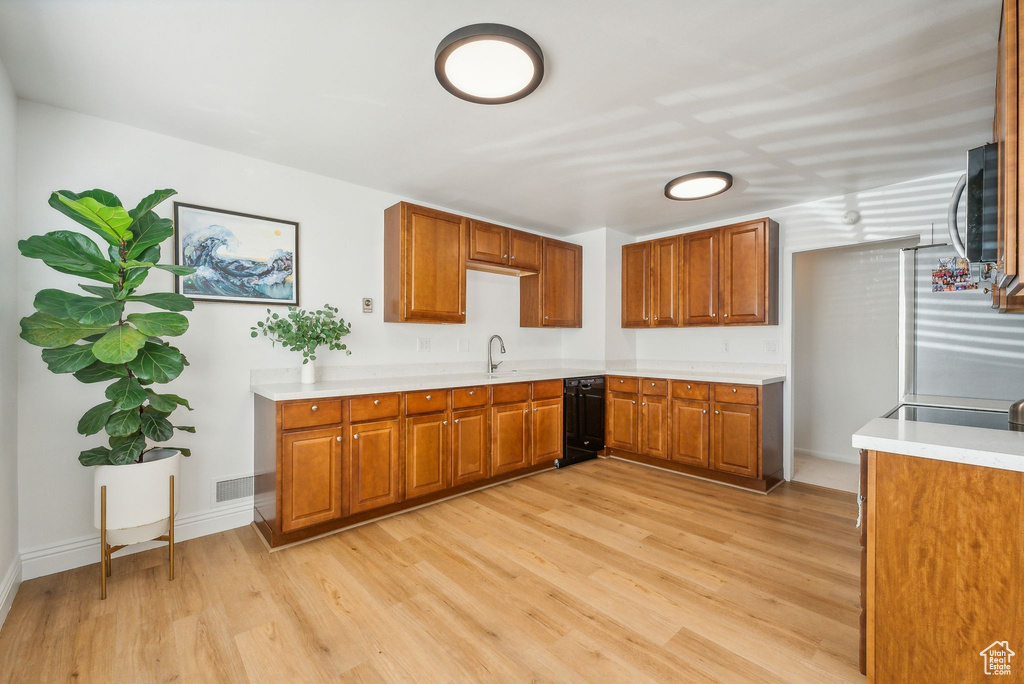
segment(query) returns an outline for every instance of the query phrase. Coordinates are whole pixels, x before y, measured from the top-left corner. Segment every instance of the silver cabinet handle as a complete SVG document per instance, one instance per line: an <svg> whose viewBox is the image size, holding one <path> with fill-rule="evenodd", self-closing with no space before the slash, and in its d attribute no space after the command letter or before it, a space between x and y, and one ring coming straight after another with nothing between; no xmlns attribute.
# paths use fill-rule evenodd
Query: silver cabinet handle
<svg viewBox="0 0 1024 684"><path fill-rule="evenodd" d="M691 385L689 384L687 384L687 389L691 389Z"/></svg>
<svg viewBox="0 0 1024 684"><path fill-rule="evenodd" d="M513 255L510 257L513 261L516 258L516 257L517 256Z"/></svg>
<svg viewBox="0 0 1024 684"><path fill-rule="evenodd" d="M658 320L658 316L654 316L654 320Z"/></svg>
<svg viewBox="0 0 1024 684"><path fill-rule="evenodd" d="M358 433L354 433L356 434L353 434L353 439L357 440L359 438L359 434Z"/></svg>
<svg viewBox="0 0 1024 684"><path fill-rule="evenodd" d="M646 406L646 402L641 402L641 406Z"/></svg>
<svg viewBox="0 0 1024 684"><path fill-rule="evenodd" d="M707 410L705 409L701 411L703 412L701 413L706 414L707 412Z"/></svg>
<svg viewBox="0 0 1024 684"><path fill-rule="evenodd" d="M589 440L585 440L584 443L584 445L588 445L590 442Z"/></svg>
<svg viewBox="0 0 1024 684"><path fill-rule="evenodd" d="M467 312L463 311L462 310L461 315L465 315L466 313Z"/></svg>
<svg viewBox="0 0 1024 684"><path fill-rule="evenodd" d="M460 423L460 419L455 419L454 422L455 424L459 424Z"/></svg>
<svg viewBox="0 0 1024 684"><path fill-rule="evenodd" d="M315 412L318 411L318 405L312 405L311 407L311 411Z"/></svg>
<svg viewBox="0 0 1024 684"><path fill-rule="evenodd" d="M503 257L501 258L508 258L508 254L503 254Z"/></svg>
<svg viewBox="0 0 1024 684"><path fill-rule="evenodd" d="M716 410L713 412L717 415L720 413L718 412L720 411Z"/></svg>
<svg viewBox="0 0 1024 684"><path fill-rule="evenodd" d="M648 316L644 316L643 320L647 321L648 319L649 321L649 317Z"/></svg>
<svg viewBox="0 0 1024 684"><path fill-rule="evenodd" d="M443 421L442 422L443 425L447 425L449 421L445 420Z"/></svg>
<svg viewBox="0 0 1024 684"><path fill-rule="evenodd" d="M539 410L536 408L534 408L533 411L536 412Z"/></svg>
<svg viewBox="0 0 1024 684"><path fill-rule="evenodd" d="M712 317L717 317L717 314L713 312L711 314Z"/></svg>
<svg viewBox="0 0 1024 684"><path fill-rule="evenodd" d="M429 401L430 399L431 401L431 395L427 394L429 395L426 395L425 399Z"/></svg>
<svg viewBox="0 0 1024 684"><path fill-rule="evenodd" d="M733 393L736 393L738 389L734 388L732 390Z"/></svg>
<svg viewBox="0 0 1024 684"><path fill-rule="evenodd" d="M655 382L651 382L651 387L653 387L657 384Z"/></svg>
<svg viewBox="0 0 1024 684"><path fill-rule="evenodd" d="M471 396L475 395L475 390L470 390L469 395Z"/></svg>
<svg viewBox="0 0 1024 684"><path fill-rule="evenodd" d="M635 402L637 401L633 400L630 402L634 405L637 403Z"/></svg>
<svg viewBox="0 0 1024 684"><path fill-rule="evenodd" d="M625 380L621 379L619 381L620 384L623 384Z"/></svg>
<svg viewBox="0 0 1024 684"><path fill-rule="evenodd" d="M373 402L374 405L379 405L380 401L379 399L375 399Z"/></svg>
<svg viewBox="0 0 1024 684"><path fill-rule="evenodd" d="M337 436L336 439L337 442L341 442L342 441L342 437L341 436Z"/></svg>
<svg viewBox="0 0 1024 684"><path fill-rule="evenodd" d="M728 317L729 315L730 314L726 313L725 312L724 317Z"/></svg>

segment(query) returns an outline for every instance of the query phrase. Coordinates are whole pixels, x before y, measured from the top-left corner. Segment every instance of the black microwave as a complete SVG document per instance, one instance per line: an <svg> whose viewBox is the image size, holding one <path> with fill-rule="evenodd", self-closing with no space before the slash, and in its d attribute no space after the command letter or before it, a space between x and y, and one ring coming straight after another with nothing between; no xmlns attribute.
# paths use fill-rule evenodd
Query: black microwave
<svg viewBox="0 0 1024 684"><path fill-rule="evenodd" d="M998 144L992 143L968 150L967 173L960 178L951 200L948 215L949 234L954 247L958 253L972 263L995 263L998 258L998 235L999 159ZM961 237L957 222L957 213L962 194L966 196L966 226L965 237Z"/></svg>

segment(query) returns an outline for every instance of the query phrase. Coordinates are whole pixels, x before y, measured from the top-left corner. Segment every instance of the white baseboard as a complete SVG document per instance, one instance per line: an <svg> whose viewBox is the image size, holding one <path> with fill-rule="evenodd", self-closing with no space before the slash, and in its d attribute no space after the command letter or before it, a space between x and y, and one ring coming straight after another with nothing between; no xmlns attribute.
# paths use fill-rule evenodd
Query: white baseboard
<svg viewBox="0 0 1024 684"><path fill-rule="evenodd" d="M22 579L27 580L99 562L99 533L55 544L40 546L22 551L20 557L20 568ZM253 519L253 501L251 497L226 506L187 516L178 516L175 521L175 541L183 541L249 525ZM130 546L119 554L127 555L166 545L148 542Z"/></svg>
<svg viewBox="0 0 1024 684"><path fill-rule="evenodd" d="M794 456L800 455L817 458L821 459L846 463L859 464L860 460L859 455L855 453L851 454L837 454L794 448Z"/></svg>
<svg viewBox="0 0 1024 684"><path fill-rule="evenodd" d="M13 603L16 594L22 580L22 565L20 556L16 554L3 578L0 581L0 627L2 627Z"/></svg>

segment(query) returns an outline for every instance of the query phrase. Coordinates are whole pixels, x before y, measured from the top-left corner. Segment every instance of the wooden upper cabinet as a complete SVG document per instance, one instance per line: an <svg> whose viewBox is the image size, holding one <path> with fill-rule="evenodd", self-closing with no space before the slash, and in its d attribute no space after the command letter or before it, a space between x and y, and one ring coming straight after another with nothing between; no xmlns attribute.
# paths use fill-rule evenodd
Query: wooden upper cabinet
<svg viewBox="0 0 1024 684"><path fill-rule="evenodd" d="M758 477L759 433L758 408L754 406L715 403L713 419L713 468L717 470L748 477Z"/></svg>
<svg viewBox="0 0 1024 684"><path fill-rule="evenodd" d="M635 394L610 391L606 395L606 427L605 442L608 447L624 449L633 452L637 451L638 433L638 403L639 395Z"/></svg>
<svg viewBox="0 0 1024 684"><path fill-rule="evenodd" d="M357 513L401 501L399 463L399 421L395 419L352 425L347 456L346 480L349 491L349 513Z"/></svg>
<svg viewBox="0 0 1024 684"><path fill-rule="evenodd" d="M527 275L520 278L520 327L582 327L582 246L544 237L543 241L541 269L538 275Z"/></svg>
<svg viewBox="0 0 1024 684"><path fill-rule="evenodd" d="M650 306L651 242L622 245L621 327L646 327L650 325Z"/></svg>
<svg viewBox="0 0 1024 684"><path fill-rule="evenodd" d="M509 255L508 266L526 270L539 271L542 265L543 237L517 230L510 230Z"/></svg>
<svg viewBox="0 0 1024 684"><path fill-rule="evenodd" d="M468 260L478 262L500 265L509 265L509 255L510 229L481 221L470 219L469 224L469 249Z"/></svg>
<svg viewBox="0 0 1024 684"><path fill-rule="evenodd" d="M682 236L682 255L683 265L680 280L681 316L683 325L718 325L719 296L718 291L719 254L720 234L718 228L686 234Z"/></svg>
<svg viewBox="0 0 1024 684"><path fill-rule="evenodd" d="M652 274L651 279L651 324L656 327L661 326L676 326L679 322L679 272L681 261L679 236L654 240L651 244Z"/></svg>
<svg viewBox="0 0 1024 684"><path fill-rule="evenodd" d="M488 408L477 408L453 412L452 431L452 452L451 456L452 466L451 485L456 486L488 477L489 471Z"/></svg>
<svg viewBox="0 0 1024 684"><path fill-rule="evenodd" d="M1002 287L992 287L993 305L1002 311L1024 312L1024 244L1024 223L1021 219L1021 197L1024 184L1024 147L1020 143L1020 107L1024 92L1020 85L1020 53L1024 38L1024 24L1020 16L1021 4L1019 0L1004 0L998 47L998 60L993 138L999 145L998 249L996 268L996 282Z"/></svg>
<svg viewBox="0 0 1024 684"><path fill-rule="evenodd" d="M671 405L671 442L668 456L673 461L706 468L710 466L711 422L710 403L706 401L696 401L688 399L673 399Z"/></svg>
<svg viewBox="0 0 1024 684"><path fill-rule="evenodd" d="M491 407L491 442L490 465L491 475L497 475L527 467L531 464L529 428L531 410L528 402L517 402Z"/></svg>
<svg viewBox="0 0 1024 684"><path fill-rule="evenodd" d="M668 426L668 400L665 396L643 395L641 399L639 414L639 451L649 456L660 458L667 458L669 433Z"/></svg>
<svg viewBox="0 0 1024 684"><path fill-rule="evenodd" d="M331 428L284 432L281 438L281 529L285 532L340 518L343 512L341 471L342 467L342 428Z"/></svg>
<svg viewBox="0 0 1024 684"><path fill-rule="evenodd" d="M439 491L448 486L449 455L449 423L446 412L428 415L414 416L406 419L405 443L405 498L409 499Z"/></svg>
<svg viewBox="0 0 1024 684"><path fill-rule="evenodd" d="M757 324L761 323L778 324L778 225L766 218L755 221L727 226L721 229L721 262L720 281L721 323L725 325Z"/></svg>
<svg viewBox="0 0 1024 684"><path fill-rule="evenodd" d="M532 444L532 464L551 463L562 455L563 439L563 405L561 395L557 398L537 401L532 402L531 428Z"/></svg>
<svg viewBox="0 0 1024 684"><path fill-rule="evenodd" d="M466 273L466 246L467 220L460 216L402 202L385 210L385 302L384 321L392 322L465 323Z"/></svg>

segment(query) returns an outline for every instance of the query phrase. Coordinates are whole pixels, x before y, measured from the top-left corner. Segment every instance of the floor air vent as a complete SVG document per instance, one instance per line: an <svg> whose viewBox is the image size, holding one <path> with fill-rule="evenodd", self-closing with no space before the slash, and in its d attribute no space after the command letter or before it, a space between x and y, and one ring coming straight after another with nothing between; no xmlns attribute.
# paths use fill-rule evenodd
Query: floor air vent
<svg viewBox="0 0 1024 684"><path fill-rule="evenodd" d="M222 503L253 496L253 476L247 476L215 482L215 503Z"/></svg>

